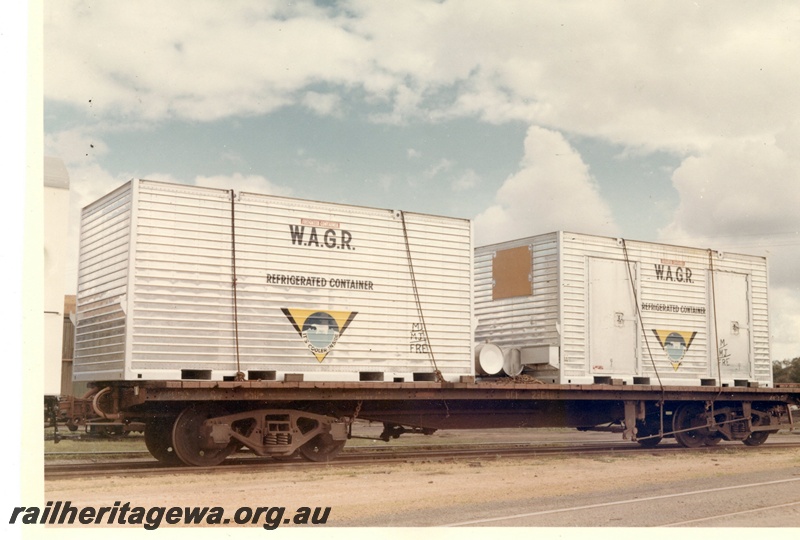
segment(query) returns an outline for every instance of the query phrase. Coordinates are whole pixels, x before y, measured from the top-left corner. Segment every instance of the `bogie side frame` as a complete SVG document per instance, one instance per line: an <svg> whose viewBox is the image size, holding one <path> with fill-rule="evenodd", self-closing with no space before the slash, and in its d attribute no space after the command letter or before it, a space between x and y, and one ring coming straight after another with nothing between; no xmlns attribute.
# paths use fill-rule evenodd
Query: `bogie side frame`
<svg viewBox="0 0 800 540"><path fill-rule="evenodd" d="M93 401L95 411L105 420L145 426L145 438L149 451L160 461L213 467L238 448L247 447L256 455L288 458L298 455L316 462L333 458L344 446L355 418L384 423L386 440L407 431L430 433L439 429L474 429L518 427L570 427L582 430L616 431L646 447L656 445L663 437L674 437L680 445L690 447L715 444L722 440L738 440L753 446L763 443L771 432L800 428L800 384L780 385L774 388L748 387L663 387L648 385L564 385L503 382L425 382L403 383L367 382L353 383L249 381L157 381L98 383Z"/></svg>

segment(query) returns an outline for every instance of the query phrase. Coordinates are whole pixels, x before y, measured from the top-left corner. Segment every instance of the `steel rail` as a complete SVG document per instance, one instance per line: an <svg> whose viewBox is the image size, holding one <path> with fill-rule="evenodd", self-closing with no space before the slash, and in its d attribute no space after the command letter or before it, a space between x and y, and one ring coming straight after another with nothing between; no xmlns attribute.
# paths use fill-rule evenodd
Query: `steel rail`
<svg viewBox="0 0 800 540"><path fill-rule="evenodd" d="M610 444L591 444L568 447L518 444L492 448L441 448L426 450L403 451L400 446L388 451L364 451L353 449L340 455L332 461L316 463L299 460L279 461L268 458L248 457L232 457L217 467L166 466L154 460L122 461L112 461L74 464L45 464L45 480L105 476L136 476L170 474L197 474L241 472L251 472L255 469L294 469L299 470L319 468L378 465L427 461L450 462L480 459L496 460L501 458L556 457L575 457L603 455L652 455L713 453L724 452L759 452L800 448L800 443L776 442L754 447L733 443L687 448L674 444L666 444L653 448L644 448L628 442Z"/></svg>

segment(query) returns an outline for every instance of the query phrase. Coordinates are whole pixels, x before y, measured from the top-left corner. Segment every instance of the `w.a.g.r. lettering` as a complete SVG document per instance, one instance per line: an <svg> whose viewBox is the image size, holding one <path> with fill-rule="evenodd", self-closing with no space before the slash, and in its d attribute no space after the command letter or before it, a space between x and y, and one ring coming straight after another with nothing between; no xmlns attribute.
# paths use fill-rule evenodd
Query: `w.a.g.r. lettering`
<svg viewBox="0 0 800 540"><path fill-rule="evenodd" d="M693 283L692 278L692 271L689 267L681 266L675 266L664 264L655 264L654 267L656 279L663 281L671 281L685 283Z"/></svg>
<svg viewBox="0 0 800 540"><path fill-rule="evenodd" d="M317 226L295 225L290 224L289 228L291 241L293 245L307 247L318 247L331 249L354 250L355 248L352 244L352 233L346 229L326 228L321 233ZM317 222L332 225L338 226L338 223L326 222Z"/></svg>

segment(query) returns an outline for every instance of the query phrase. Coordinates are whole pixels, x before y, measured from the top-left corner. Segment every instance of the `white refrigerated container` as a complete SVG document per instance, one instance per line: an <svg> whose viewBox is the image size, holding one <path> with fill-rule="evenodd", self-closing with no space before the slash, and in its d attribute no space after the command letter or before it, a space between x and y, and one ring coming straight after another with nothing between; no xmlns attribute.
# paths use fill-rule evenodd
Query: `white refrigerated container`
<svg viewBox="0 0 800 540"><path fill-rule="evenodd" d="M469 220L141 180L133 180L85 208L82 214L74 372L75 380L227 380L242 372L247 379L284 380L287 374L301 375L304 381L396 381L431 380L437 369L448 382L472 374L472 234Z"/></svg>
<svg viewBox="0 0 800 540"><path fill-rule="evenodd" d="M519 369L547 383L584 384L615 379L626 384L717 385L772 384L772 376L769 342L767 282L767 263L764 257L565 232L557 232L476 248L475 279L476 343L492 343L501 349L511 371Z"/></svg>

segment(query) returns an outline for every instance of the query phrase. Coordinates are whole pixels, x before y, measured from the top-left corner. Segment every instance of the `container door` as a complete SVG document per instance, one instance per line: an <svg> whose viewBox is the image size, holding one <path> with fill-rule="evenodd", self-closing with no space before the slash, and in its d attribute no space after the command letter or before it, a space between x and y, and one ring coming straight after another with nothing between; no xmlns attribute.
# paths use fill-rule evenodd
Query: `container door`
<svg viewBox="0 0 800 540"><path fill-rule="evenodd" d="M632 375L636 373L637 363L637 345L638 335L634 297L626 262L595 258L589 258L589 265L588 315L589 359L590 372L594 375ZM631 263L631 271L635 277L637 272L636 263Z"/></svg>
<svg viewBox="0 0 800 540"><path fill-rule="evenodd" d="M712 361L718 350L722 380L729 381L734 378L745 379L751 377L751 354L749 294L748 276L744 274L725 272L714 272L713 296L710 303L712 315L710 319L711 335L716 337L717 343L711 352L713 373L717 371L717 362ZM714 307L716 307L716 317L712 316Z"/></svg>

